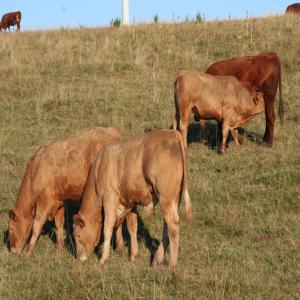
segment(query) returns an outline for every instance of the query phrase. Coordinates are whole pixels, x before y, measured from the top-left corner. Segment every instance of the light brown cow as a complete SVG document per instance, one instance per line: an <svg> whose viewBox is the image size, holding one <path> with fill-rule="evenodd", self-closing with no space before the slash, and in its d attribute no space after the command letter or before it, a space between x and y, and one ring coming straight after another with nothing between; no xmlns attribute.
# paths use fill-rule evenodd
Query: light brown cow
<svg viewBox="0 0 300 300"><path fill-rule="evenodd" d="M269 52L251 56L237 57L216 62L209 66L205 73L217 76L234 76L245 85L246 88L251 87L250 92L253 88L263 93L265 104L265 111L266 125L263 140L269 148L273 143L273 136L275 120L275 106L274 106L277 89L279 89L279 109L278 111L282 125L284 120L284 111L281 82L281 63L278 55L274 52Z"/></svg>
<svg viewBox="0 0 300 300"><path fill-rule="evenodd" d="M172 130L154 130L148 134L125 141L118 142L105 146L98 155L89 175L83 197L80 211L74 218L74 237L76 242L77 258L82 261L86 260L99 240L102 225L101 212L103 207L105 216L104 225L104 243L100 262L101 266L108 260L110 244L113 228L118 227L124 217L136 205L148 206L155 201L159 202L164 220L163 238L153 260L154 265L163 263L165 250L170 242L170 255L169 268L177 264L179 233L179 225L178 206L182 192L184 197L186 218L191 219L191 204L187 187L187 166L185 149L180 133ZM135 248L133 254L137 252Z"/></svg>
<svg viewBox="0 0 300 300"><path fill-rule="evenodd" d="M208 74L195 71L180 71L175 82L175 102L176 112L173 124L173 129L179 129L183 137L186 147L187 145L187 130L189 122L189 116L192 111L197 118L204 120L214 119L222 123L222 137L221 152L225 154L226 148L226 143L229 131L230 130L233 136L237 148L239 148L238 133L238 128L247 121L257 114L264 111L264 101L262 93L254 91L251 94L235 77L229 76L215 76Z"/></svg>
<svg viewBox="0 0 300 300"><path fill-rule="evenodd" d="M42 146L35 152L28 162L26 170L19 192L14 209L10 210L8 228L10 247L11 252L19 254L21 253L32 229L32 235L26 252L27 256L31 254L45 222L54 218L57 231L57 249L62 250L64 243L64 235L63 231L64 219L64 201L69 200L81 200L84 188L91 165L94 161L99 150L106 144L121 139L121 135L116 129L110 128L94 128L70 137L57 139L50 143Z"/></svg>

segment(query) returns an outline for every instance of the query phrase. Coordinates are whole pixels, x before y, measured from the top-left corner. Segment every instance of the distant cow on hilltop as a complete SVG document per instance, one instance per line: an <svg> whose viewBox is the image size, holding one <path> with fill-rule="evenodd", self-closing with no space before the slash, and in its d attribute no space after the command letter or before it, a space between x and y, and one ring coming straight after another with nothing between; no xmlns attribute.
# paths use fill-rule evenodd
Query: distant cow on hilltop
<svg viewBox="0 0 300 300"><path fill-rule="evenodd" d="M289 5L286 9L286 13L298 13L299 15L300 11L300 3L296 3Z"/></svg>
<svg viewBox="0 0 300 300"><path fill-rule="evenodd" d="M20 31L21 13L22 12L18 11L16 12L11 12L3 15L0 24L0 30L4 29L4 31L8 28L10 32L10 26L14 26L17 25L17 30Z"/></svg>

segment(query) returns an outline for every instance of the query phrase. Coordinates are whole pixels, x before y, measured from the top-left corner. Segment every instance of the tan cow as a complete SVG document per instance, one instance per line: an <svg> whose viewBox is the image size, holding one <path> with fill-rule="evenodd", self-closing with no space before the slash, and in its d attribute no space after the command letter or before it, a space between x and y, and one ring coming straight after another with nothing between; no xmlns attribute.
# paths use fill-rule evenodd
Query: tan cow
<svg viewBox="0 0 300 300"><path fill-rule="evenodd" d="M187 187L187 165L184 145L180 133L172 130L154 130L148 134L125 141L118 142L105 146L98 155L89 175L83 197L80 211L74 218L74 237L76 242L77 258L82 261L86 260L92 252L99 241L102 223L100 210L104 209L104 243L100 262L101 266L108 260L111 235L114 227L118 227L122 220L135 205L149 206L154 200L159 202L164 220L163 238L153 260L154 265L163 263L165 250L170 242L170 255L169 268L177 264L179 233L179 224L178 207L182 192L184 197L186 218L191 219L191 204ZM132 255L137 254L137 243L134 248Z"/></svg>
<svg viewBox="0 0 300 300"><path fill-rule="evenodd" d="M229 76L215 76L208 74L195 71L180 71L175 82L175 92L174 90L176 112L173 124L173 129L179 129L182 135L186 147L187 145L187 131L190 113L193 112L196 117L203 120L214 119L222 123L222 137L221 152L225 154L226 148L226 143L229 131L230 130L234 139L237 148L239 148L238 133L238 128L257 114L264 111L264 101L262 93L254 91L251 94L235 77Z"/></svg>
<svg viewBox="0 0 300 300"><path fill-rule="evenodd" d="M57 139L48 144L42 146L33 154L28 163L14 208L9 213L8 229L11 252L20 254L29 236L32 228L32 235L26 252L27 256L31 254L45 222L54 218L57 231L57 249L62 250L64 243L64 235L63 231L64 219L64 200L81 200L84 188L91 165L94 161L99 150L106 144L111 142L121 140L121 135L117 130L112 128L94 128L70 137Z"/></svg>

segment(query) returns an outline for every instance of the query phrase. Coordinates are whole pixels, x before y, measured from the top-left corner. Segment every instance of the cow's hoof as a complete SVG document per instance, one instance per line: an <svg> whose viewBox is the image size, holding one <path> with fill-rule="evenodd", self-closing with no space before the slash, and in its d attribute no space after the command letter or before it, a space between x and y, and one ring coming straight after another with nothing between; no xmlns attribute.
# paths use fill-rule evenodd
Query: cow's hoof
<svg viewBox="0 0 300 300"><path fill-rule="evenodd" d="M115 249L115 251L119 251L118 252L122 250L124 246L124 242L122 243L120 243L116 244Z"/></svg>
<svg viewBox="0 0 300 300"><path fill-rule="evenodd" d="M163 265L163 262L158 261L154 260L153 259L151 266L152 267L158 267Z"/></svg>
<svg viewBox="0 0 300 300"><path fill-rule="evenodd" d="M164 259L163 257L159 257L155 256L152 262L151 266L153 267L161 265L164 263Z"/></svg>
<svg viewBox="0 0 300 300"><path fill-rule="evenodd" d="M30 257L32 253L32 251L27 250L24 254L25 257Z"/></svg>
<svg viewBox="0 0 300 300"><path fill-rule="evenodd" d="M267 148L271 148L272 147L272 143L270 143L263 141L263 146L265 146Z"/></svg>
<svg viewBox="0 0 300 300"><path fill-rule="evenodd" d="M129 258L130 262L134 262L138 257L138 254L131 254Z"/></svg>
<svg viewBox="0 0 300 300"><path fill-rule="evenodd" d="M13 254L18 255L22 254L20 253L23 251L15 248L10 248L10 252Z"/></svg>
<svg viewBox="0 0 300 300"><path fill-rule="evenodd" d="M238 138L238 142L242 145L244 142L243 136L239 135Z"/></svg>
<svg viewBox="0 0 300 300"><path fill-rule="evenodd" d="M57 255L55 256L60 256L62 252L62 250L56 249L55 254Z"/></svg>
<svg viewBox="0 0 300 300"><path fill-rule="evenodd" d="M173 272L175 271L176 264L169 264L168 267L168 271Z"/></svg>
<svg viewBox="0 0 300 300"><path fill-rule="evenodd" d="M102 267L106 264L107 260L108 259L100 259L99 262L99 266Z"/></svg>
<svg viewBox="0 0 300 300"><path fill-rule="evenodd" d="M60 255L62 252L64 248L64 246L57 246L56 249L56 255Z"/></svg>

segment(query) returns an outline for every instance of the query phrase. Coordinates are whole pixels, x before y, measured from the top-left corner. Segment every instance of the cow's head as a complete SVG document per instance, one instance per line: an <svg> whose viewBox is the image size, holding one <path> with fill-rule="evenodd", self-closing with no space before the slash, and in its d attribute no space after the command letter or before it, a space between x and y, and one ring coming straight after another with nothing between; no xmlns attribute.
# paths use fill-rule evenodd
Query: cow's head
<svg viewBox="0 0 300 300"><path fill-rule="evenodd" d="M80 212L73 217L74 224L73 225L73 232L75 240L76 246L76 258L81 261L85 261L90 255L98 244L100 238L101 222L100 218L97 218L94 223L89 217L88 221Z"/></svg>
<svg viewBox="0 0 300 300"><path fill-rule="evenodd" d="M3 24L2 23L1 21L0 24L0 30L1 32L4 28Z"/></svg>
<svg viewBox="0 0 300 300"><path fill-rule="evenodd" d="M9 243L9 248L12 253L19 254L21 253L28 238L30 233L34 217L35 212L35 208L33 206L30 210L29 214L26 213L26 216L23 215L23 213L16 209L12 209L9 213L8 229Z"/></svg>

